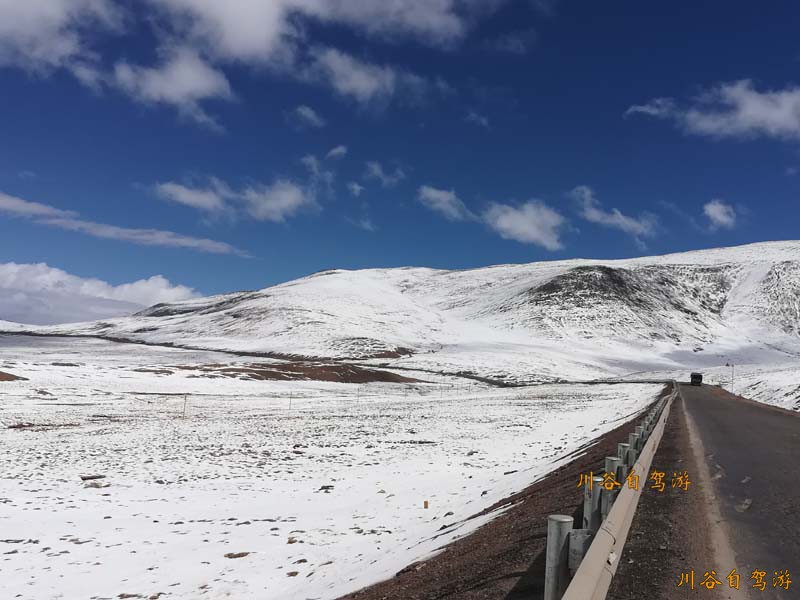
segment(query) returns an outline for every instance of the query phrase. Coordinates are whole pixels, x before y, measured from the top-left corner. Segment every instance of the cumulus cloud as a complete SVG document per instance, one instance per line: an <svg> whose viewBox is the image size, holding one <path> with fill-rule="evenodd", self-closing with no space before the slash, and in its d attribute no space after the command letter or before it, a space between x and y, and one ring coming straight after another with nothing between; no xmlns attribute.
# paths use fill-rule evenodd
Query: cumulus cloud
<svg viewBox="0 0 800 600"><path fill-rule="evenodd" d="M299 159L309 172L309 180L303 185L287 179L277 179L269 184L258 182L237 189L217 178L211 176L204 185L190 186L174 182L157 183L154 190L161 197L210 214L224 214L232 218L247 216L260 221L283 222L305 210L315 210L319 208L316 197L320 183L330 187L334 176L332 172L323 169L319 160L311 154Z"/></svg>
<svg viewBox="0 0 800 600"><path fill-rule="evenodd" d="M570 196L577 201L579 208L579 213L582 218L593 223L620 230L634 237L638 244L642 244L641 238L653 236L656 232L657 220L653 215L645 214L638 217L632 217L624 214L616 208L607 211L603 209L600 203L596 198L592 189L587 186L579 186L570 191Z"/></svg>
<svg viewBox="0 0 800 600"><path fill-rule="evenodd" d="M173 182L159 183L155 185L156 194L165 199L193 208L211 213L219 213L227 209L226 199L234 195L231 189L219 179L211 178L208 187L191 187Z"/></svg>
<svg viewBox="0 0 800 600"><path fill-rule="evenodd" d="M97 55L91 50L91 33L95 31L119 31L123 18L123 12L116 3L109 0L41 0L19 1L7 0L0 2L0 66L14 66L42 74L57 68L65 68L80 78L88 78L90 72L94 71Z"/></svg>
<svg viewBox="0 0 800 600"><path fill-rule="evenodd" d="M531 200L519 206L512 206L504 204L494 203L484 212L483 219L488 226L503 238L540 246L548 250L553 251L564 248L560 236L567 223L565 218L559 213L541 201Z"/></svg>
<svg viewBox="0 0 800 600"><path fill-rule="evenodd" d="M362 194L365 189L363 186L356 182L351 181L347 183L347 188L354 197L358 197Z"/></svg>
<svg viewBox="0 0 800 600"><path fill-rule="evenodd" d="M203 0L145 0L146 23L154 35L160 59L154 64L132 64L112 52L122 44L104 46L109 55L102 58L93 48L102 35L124 40L138 32L135 12L124 0L34 0L19 2L0 1L0 66L13 66L43 74L61 68L69 70L80 82L92 88L113 87L142 103L172 106L188 119L218 131L222 127L205 106L209 101L234 99L234 94L222 69L237 66L250 67L273 76L282 76L325 85L337 94L363 104L385 103L398 94L416 101L429 90L444 90L447 84L438 79L429 80L396 65L378 65L335 48L322 47L307 34L317 25L335 25L351 29L355 34L388 42L411 40L432 46L449 47L460 41L479 19L494 11L504 0L393 0L389 2L365 2L358 0L230 0L222 2Z"/></svg>
<svg viewBox="0 0 800 600"><path fill-rule="evenodd" d="M269 185L260 185L246 188L241 195L246 203L246 209L249 215L255 219L263 221L284 222L287 218L295 215L302 210L312 210L318 208L315 198L304 188L288 180L278 180Z"/></svg>
<svg viewBox="0 0 800 600"><path fill-rule="evenodd" d="M195 297L196 293L192 288L173 284L161 275L118 285L112 285L99 279L78 277L43 263L34 264L0 263L0 319L10 321L34 324L50 324L101 319L123 316L160 302L173 302Z"/></svg>
<svg viewBox="0 0 800 600"><path fill-rule="evenodd" d="M31 219L36 223L85 234L93 237L126 241L142 245L187 248L203 252L247 256L246 253L226 243L208 239L191 237L164 230L127 228L79 219L78 214L73 211L65 211L48 205L28 201L0 192L0 212L14 216Z"/></svg>
<svg viewBox="0 0 800 600"><path fill-rule="evenodd" d="M202 108L201 102L211 99L232 100L234 96L226 76L200 57L193 49L180 47L171 51L164 61L156 67L146 67L131 65L126 62L117 62L114 72L114 78L117 85L135 99L146 104L165 104L175 107L182 115L214 130L222 129L218 122Z"/></svg>
<svg viewBox="0 0 800 600"><path fill-rule="evenodd" d="M489 129L489 121L487 117L478 113L473 110L469 110L464 120L484 128Z"/></svg>
<svg viewBox="0 0 800 600"><path fill-rule="evenodd" d="M679 106L673 99L659 98L642 105L631 106L625 114L641 114L671 120L687 133L715 138L731 138L746 139L760 137L788 140L800 140L800 87L790 86L780 90L758 91L751 80L746 79L718 85L700 94L687 106Z"/></svg>
<svg viewBox="0 0 800 600"><path fill-rule="evenodd" d="M439 213L449 220L454 221L462 221L475 218L474 216L459 198L453 190L438 189L427 185L423 185L418 189L417 198L422 204L431 210Z"/></svg>
<svg viewBox="0 0 800 600"><path fill-rule="evenodd" d="M306 76L310 79L317 80L330 85L334 92L341 96L350 98L360 103L365 104L392 96L398 84L399 76L398 72L392 67L365 62L341 51L331 48L317 48L312 53L313 61L306 71Z"/></svg>
<svg viewBox="0 0 800 600"><path fill-rule="evenodd" d="M306 105L299 105L291 113L294 121L299 125L315 128L321 128L326 125L326 121L312 108Z"/></svg>
<svg viewBox="0 0 800 600"><path fill-rule="evenodd" d="M341 158L347 155L348 151L347 146L343 145L338 145L332 149L327 153L326 158L331 159L336 159Z"/></svg>
<svg viewBox="0 0 800 600"><path fill-rule="evenodd" d="M734 207L718 199L714 199L704 204L703 211L709 222L709 228L713 231L720 229L732 229L736 226L737 216Z"/></svg>
<svg viewBox="0 0 800 600"><path fill-rule="evenodd" d="M406 178L406 174L402 169L398 167L392 172L387 172L383 167L381 163L376 161L370 161L366 163L366 171L364 175L364 179L374 179L379 181L383 187L392 187L396 185L401 181Z"/></svg>

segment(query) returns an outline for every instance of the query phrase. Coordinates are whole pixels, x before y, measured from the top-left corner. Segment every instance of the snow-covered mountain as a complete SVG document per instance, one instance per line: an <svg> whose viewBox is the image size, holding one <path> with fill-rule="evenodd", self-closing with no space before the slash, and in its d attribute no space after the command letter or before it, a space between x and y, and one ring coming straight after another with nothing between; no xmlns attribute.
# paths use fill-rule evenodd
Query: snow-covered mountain
<svg viewBox="0 0 800 600"><path fill-rule="evenodd" d="M99 336L210 349L388 362L395 366L470 372L515 379L587 378L701 365L716 366L730 360L763 364L797 359L800 354L800 241L785 241L624 260L574 260L498 266L460 271L408 268L327 271L258 291L233 293L171 304L158 304L127 318L39 328L0 323L0 329Z"/></svg>

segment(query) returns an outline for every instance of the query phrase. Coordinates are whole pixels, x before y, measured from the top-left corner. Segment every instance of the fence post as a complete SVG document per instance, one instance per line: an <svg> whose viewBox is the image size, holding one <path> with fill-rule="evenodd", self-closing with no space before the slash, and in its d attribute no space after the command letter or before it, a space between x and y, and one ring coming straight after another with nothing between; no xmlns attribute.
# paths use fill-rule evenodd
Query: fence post
<svg viewBox="0 0 800 600"><path fill-rule="evenodd" d="M573 527L573 517L564 515L551 515L548 517L547 532L545 578L544 600L561 600L567 586L569 578L568 565L569 543L569 534Z"/></svg>

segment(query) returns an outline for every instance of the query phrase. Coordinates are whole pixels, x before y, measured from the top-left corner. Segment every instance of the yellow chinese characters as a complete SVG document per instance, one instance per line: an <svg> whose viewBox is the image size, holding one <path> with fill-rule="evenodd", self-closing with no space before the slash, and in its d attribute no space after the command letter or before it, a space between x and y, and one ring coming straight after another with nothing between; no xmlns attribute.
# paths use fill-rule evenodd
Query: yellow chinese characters
<svg viewBox="0 0 800 600"><path fill-rule="evenodd" d="M772 580L772 588L779 589L789 590L792 580L788 570L775 571ZM754 569L750 575L749 579L753 581L751 587L760 591L765 591L768 585L767 572L759 569ZM713 569L704 572L703 578L699 585L701 587L712 590L719 586L724 586L723 582L717 578L717 572ZM694 570L681 573L676 587L687 587L693 591L695 588L695 581ZM741 583L741 577L735 568L731 570L726 579L729 587L733 589L739 590Z"/></svg>
<svg viewBox="0 0 800 600"><path fill-rule="evenodd" d="M667 473L654 470L651 473L650 478L654 483L649 488L654 489L660 493L664 492L666 485L663 480L666 474Z"/></svg>
<svg viewBox="0 0 800 600"><path fill-rule="evenodd" d="M673 472L672 480L671 482L672 488L679 488L688 491L688 488L691 483L688 476L688 472L684 470L683 472Z"/></svg>

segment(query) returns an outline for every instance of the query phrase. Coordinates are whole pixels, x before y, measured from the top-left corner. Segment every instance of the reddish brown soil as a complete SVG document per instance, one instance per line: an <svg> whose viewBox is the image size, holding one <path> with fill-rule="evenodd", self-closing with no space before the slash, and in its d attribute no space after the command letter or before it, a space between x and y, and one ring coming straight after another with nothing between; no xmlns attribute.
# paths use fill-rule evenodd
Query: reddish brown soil
<svg viewBox="0 0 800 600"><path fill-rule="evenodd" d="M188 369L200 369L203 373L200 377L224 377L255 380L310 380L349 383L389 382L394 383L417 383L422 381L384 370L343 363L333 363L302 361L303 362L271 363L254 363L236 366L228 366L215 364L203 365L197 367L181 366L175 368Z"/></svg>
<svg viewBox="0 0 800 600"><path fill-rule="evenodd" d="M16 376L12 374L0 371L0 381L5 381L26 380L26 379L22 377Z"/></svg>
<svg viewBox="0 0 800 600"><path fill-rule="evenodd" d="M551 514L572 514L578 523L582 516L582 493L576 487L581 473L600 470L606 455L616 455L617 443L627 441L627 437L639 420L634 419L601 437L592 445L579 451L575 459L538 482L492 507L511 505L505 512L470 535L448 546L439 554L429 560L408 566L391 579L343 597L342 600L385 600L389 599L418 600L456 599L463 600L508 600L541 598L543 593L544 555L547 516Z"/></svg>

